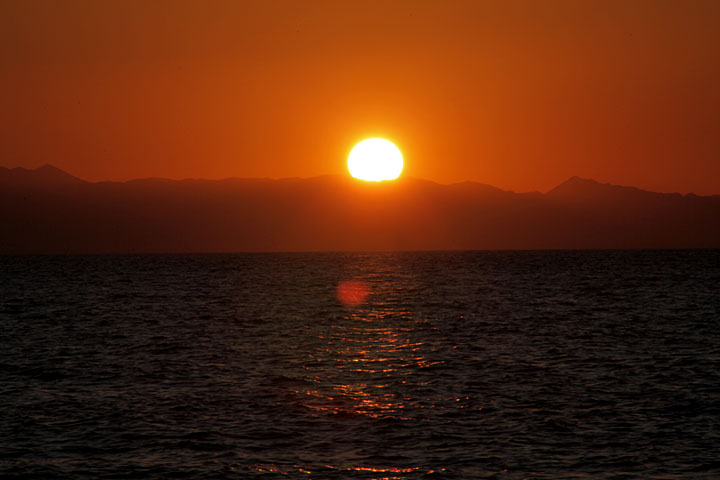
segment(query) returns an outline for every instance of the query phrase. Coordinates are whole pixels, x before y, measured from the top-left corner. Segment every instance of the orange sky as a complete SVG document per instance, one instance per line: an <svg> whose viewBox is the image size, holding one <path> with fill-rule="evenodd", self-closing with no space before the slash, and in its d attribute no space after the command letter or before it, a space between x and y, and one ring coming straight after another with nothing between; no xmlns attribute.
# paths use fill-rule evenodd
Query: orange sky
<svg viewBox="0 0 720 480"><path fill-rule="evenodd" d="M517 191L546 190L573 175L660 191L720 193L720 2L716 1L433 1L188 1L5 1L0 6L0 166L33 168L48 162L88 180L147 177L303 177L344 172L347 153L355 142L372 135L394 140L407 157L405 174L444 183L474 180Z"/></svg>

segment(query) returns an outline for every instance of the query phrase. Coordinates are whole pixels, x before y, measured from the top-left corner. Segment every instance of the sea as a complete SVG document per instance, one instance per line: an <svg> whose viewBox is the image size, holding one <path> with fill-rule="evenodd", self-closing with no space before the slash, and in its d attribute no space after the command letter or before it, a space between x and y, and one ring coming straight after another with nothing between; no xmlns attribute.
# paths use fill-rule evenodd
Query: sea
<svg viewBox="0 0 720 480"><path fill-rule="evenodd" d="M600 250L596 251L522 251L44 256L0 256L0 479L720 479L720 250Z"/></svg>

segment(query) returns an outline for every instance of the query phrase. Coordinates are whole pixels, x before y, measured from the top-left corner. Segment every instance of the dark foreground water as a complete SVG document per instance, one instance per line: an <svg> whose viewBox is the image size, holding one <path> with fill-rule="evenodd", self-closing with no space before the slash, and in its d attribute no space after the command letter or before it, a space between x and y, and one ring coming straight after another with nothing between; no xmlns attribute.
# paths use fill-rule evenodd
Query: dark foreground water
<svg viewBox="0 0 720 480"><path fill-rule="evenodd" d="M516 252L0 257L0 478L192 478L403 479L720 478L720 251L582 251ZM367 303L354 307L341 304L336 293L339 283L355 280L353 294L368 289Z"/></svg>

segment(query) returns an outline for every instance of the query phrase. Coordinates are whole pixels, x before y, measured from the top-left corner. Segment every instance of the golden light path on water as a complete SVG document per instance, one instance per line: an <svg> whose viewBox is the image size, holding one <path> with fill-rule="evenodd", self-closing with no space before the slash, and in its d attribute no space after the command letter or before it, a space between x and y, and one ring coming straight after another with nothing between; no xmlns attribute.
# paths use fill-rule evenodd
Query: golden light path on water
<svg viewBox="0 0 720 480"><path fill-rule="evenodd" d="M321 415L361 415L373 418L390 417L405 420L404 411L408 402L412 402L412 398L403 398L389 391L389 377L410 375L413 368L423 368L431 365L419 351L423 343L410 341L407 334L410 327L376 327L374 321L389 312L384 311L382 305L374 305L370 312L350 314L348 319L358 326L348 325L333 325L325 338L327 345L319 354L323 357L332 358L338 371L345 374L343 378L354 378L358 380L332 384L331 389L323 388L295 389L294 394L304 397L303 405ZM407 479L406 474L420 470L419 466L394 466L357 465L350 467L344 467L345 471L380 475L370 478L401 480ZM326 380L320 376L313 379L320 385ZM325 465L329 469L344 468L334 465Z"/></svg>
<svg viewBox="0 0 720 480"><path fill-rule="evenodd" d="M306 379L312 386L292 389L291 394L301 405L315 416L323 418L345 418L359 416L374 420L389 419L401 421L411 420L406 413L408 409L442 409L432 397L415 397L400 393L408 390L394 387L411 382L414 389L428 388L427 382L418 381L417 372L442 364L445 360L429 360L426 353L434 348L414 333L416 328L427 321L409 308L408 290L412 289L413 279L411 275L403 277L402 272L370 272L355 278L345 279L336 286L335 294L345 313L341 320L328 324L317 337L317 349L309 354ZM405 480L409 474L422 475L446 471L442 466L432 467L413 465L370 465L360 462L354 465L343 462L336 464L326 463L321 469L326 472L347 472L348 478L353 478L351 472L363 478ZM292 470L274 465L259 465L256 471L290 474L294 471L307 474L309 478L318 473L317 468L295 464ZM447 398L453 404L461 399Z"/></svg>

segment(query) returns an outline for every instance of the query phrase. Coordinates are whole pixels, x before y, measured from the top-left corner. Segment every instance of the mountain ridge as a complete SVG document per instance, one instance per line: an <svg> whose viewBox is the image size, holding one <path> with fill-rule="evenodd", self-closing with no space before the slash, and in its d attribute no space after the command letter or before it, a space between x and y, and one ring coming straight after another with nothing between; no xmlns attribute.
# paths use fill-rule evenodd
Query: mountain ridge
<svg viewBox="0 0 720 480"><path fill-rule="evenodd" d="M87 253L376 250L531 249L564 248L663 248L720 247L720 197L660 193L572 177L546 193L533 192L517 193L476 182L462 182L446 185L420 179L402 178L393 182L363 182L340 174L307 178L265 179L230 178L221 180L145 178L121 182L88 182L49 165L35 170L0 168L0 253Z"/></svg>
<svg viewBox="0 0 720 480"><path fill-rule="evenodd" d="M328 174L311 177L283 177L279 178L261 177L228 177L217 179L191 178L172 179L164 177L141 177L122 181L114 180L89 181L76 176L51 164L45 164L34 169L29 169L22 167L6 167L0 166L0 181L15 180L19 177L29 178L62 179L80 184L120 184L157 181L166 183L173 182L223 182L244 181L261 182L284 181L302 181L326 179L343 179L353 182L363 182L341 174ZM612 188L617 191L622 190L667 195L713 198L720 197L720 194L700 195L691 192L684 194L677 192L658 192L637 187L600 182L596 180L577 176L572 176L544 193L536 191L522 192L507 190L477 181L469 180L444 184L430 180L411 177L402 177L396 181L407 180L454 188L475 187L506 193L525 194L560 195L566 191L580 186L596 188ZM376 182L378 184L391 184L395 182ZM363 183L374 184L375 182L364 182Z"/></svg>

